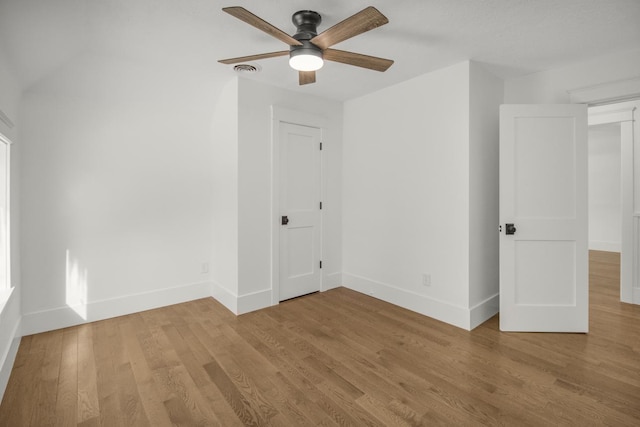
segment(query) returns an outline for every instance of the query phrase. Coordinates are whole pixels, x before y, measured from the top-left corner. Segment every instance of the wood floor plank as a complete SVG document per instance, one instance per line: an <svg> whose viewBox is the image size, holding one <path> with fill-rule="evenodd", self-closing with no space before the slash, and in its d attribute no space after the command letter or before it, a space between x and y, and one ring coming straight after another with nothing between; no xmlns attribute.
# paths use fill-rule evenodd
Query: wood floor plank
<svg viewBox="0 0 640 427"><path fill-rule="evenodd" d="M286 386L283 387L282 378L277 375L278 369L251 344L252 335L242 327L242 321L232 327L225 325L220 325L220 330L228 340L230 344L227 349L228 353L233 359L236 366L241 367L246 376L253 379L254 385L260 392L261 396L269 402L269 406L259 405L266 419L273 424L296 425L312 425L311 421L304 413L297 409L291 398L298 400L289 394Z"/></svg>
<svg viewBox="0 0 640 427"><path fill-rule="evenodd" d="M131 369L141 399L141 403L143 407L149 423L154 426L162 427L171 425L171 421L164 402L169 399L169 396L163 394L154 381L152 372L149 366L139 339L137 333L143 334L142 330L136 328L144 328L144 324L139 322L139 317L137 315L127 316L129 321L119 325L127 355L127 359L131 362Z"/></svg>
<svg viewBox="0 0 640 427"><path fill-rule="evenodd" d="M101 418L98 396L97 381L96 359L94 351L93 332L94 324L85 324L78 326L78 389L77 420L79 424L86 422L89 426Z"/></svg>
<svg viewBox="0 0 640 427"><path fill-rule="evenodd" d="M247 400L221 366L215 360L205 365L205 369L211 379L221 391L227 401L234 411L236 415L245 426L257 426L266 424L258 410Z"/></svg>
<svg viewBox="0 0 640 427"><path fill-rule="evenodd" d="M197 425L191 413L180 398L175 396L163 402L169 415L172 425L177 426L188 426Z"/></svg>
<svg viewBox="0 0 640 427"><path fill-rule="evenodd" d="M123 424L129 426L154 426L157 424L151 424L148 419L141 400L133 371L130 363L120 364L117 368L118 394L120 407L122 412Z"/></svg>
<svg viewBox="0 0 640 427"><path fill-rule="evenodd" d="M33 407L38 403L34 394L37 389L38 382L40 381L40 369L43 363L45 355L44 351L31 351L32 343L40 339L40 335L27 340L27 345L25 349L20 348L18 354L22 353L24 356L23 362L19 367L14 367L0 407L0 425L15 426L29 425L31 418Z"/></svg>
<svg viewBox="0 0 640 427"><path fill-rule="evenodd" d="M66 328L63 333L61 360L58 385L56 403L56 425L62 427L67 427L76 426L78 383L78 333L76 328Z"/></svg>
<svg viewBox="0 0 640 427"><path fill-rule="evenodd" d="M60 364L61 360L63 331L60 330L48 332L42 336L46 338L42 350L45 353L40 375L40 380L37 385L36 396L38 405L33 408L31 419L31 425L48 426L55 425L56 420L55 413Z"/></svg>
<svg viewBox="0 0 640 427"><path fill-rule="evenodd" d="M237 317L216 301L208 298L61 330L23 337L0 408L0 426L195 426L374 426L497 425L539 426L556 425L597 425L640 426L640 307L619 302L619 254L590 252L590 333L582 334L500 333L498 315L469 332L342 287Z"/></svg>
<svg viewBox="0 0 640 427"><path fill-rule="evenodd" d="M295 409L302 413L311 421L313 425L319 425L333 422L327 413L323 411L321 407L315 403L318 399L320 393L316 387L307 379L306 375L297 369L291 362L291 360L279 353L277 349L281 349L277 341L270 335L261 333L259 330L254 330L250 333L247 329L243 334L244 338L266 359L275 367L279 370L275 375L275 381L280 389L288 396L289 402L295 405Z"/></svg>
<svg viewBox="0 0 640 427"><path fill-rule="evenodd" d="M93 324L93 349L95 357L95 362L98 404L100 408L100 421L102 425L124 425L124 420L123 413L118 396L118 377L116 371L116 362L113 357L115 341L109 331L111 322L104 321Z"/></svg>

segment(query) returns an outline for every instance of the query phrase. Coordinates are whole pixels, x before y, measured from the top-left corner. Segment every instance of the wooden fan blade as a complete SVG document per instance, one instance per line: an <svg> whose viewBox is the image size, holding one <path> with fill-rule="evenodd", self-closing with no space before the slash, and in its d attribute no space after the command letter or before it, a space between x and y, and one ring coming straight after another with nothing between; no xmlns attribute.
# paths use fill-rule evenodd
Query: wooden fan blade
<svg viewBox="0 0 640 427"><path fill-rule="evenodd" d="M255 15L242 7L235 6L237 7L226 7L222 9L225 12L280 40L289 45L301 45L303 44L283 31Z"/></svg>
<svg viewBox="0 0 640 427"><path fill-rule="evenodd" d="M234 64L244 62L248 62L256 60L271 58L276 57L289 55L290 52L288 51L282 51L260 54L247 56L227 59L217 61L224 64Z"/></svg>
<svg viewBox="0 0 640 427"><path fill-rule="evenodd" d="M314 71L299 71L299 85L304 85L314 83L316 82L316 72Z"/></svg>
<svg viewBox="0 0 640 427"><path fill-rule="evenodd" d="M389 22L387 18L375 8L371 6L350 17L333 26L310 40L314 44L320 48L325 49L340 42L383 25Z"/></svg>
<svg viewBox="0 0 640 427"><path fill-rule="evenodd" d="M356 53L333 49L326 49L323 53L323 58L327 60L374 70L382 72L386 71L394 62L393 60L370 56Z"/></svg>

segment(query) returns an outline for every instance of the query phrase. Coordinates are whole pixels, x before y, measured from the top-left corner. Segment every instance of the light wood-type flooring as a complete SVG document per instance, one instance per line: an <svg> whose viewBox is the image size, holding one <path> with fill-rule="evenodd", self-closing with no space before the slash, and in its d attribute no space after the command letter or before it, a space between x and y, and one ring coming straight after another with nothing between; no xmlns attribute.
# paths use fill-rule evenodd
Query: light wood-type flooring
<svg viewBox="0 0 640 427"><path fill-rule="evenodd" d="M620 303L618 286L619 258L615 253L593 252L591 266L590 334L499 333L497 316L470 332L460 329L343 288L284 302L278 306L236 317L210 298L23 338L0 411L0 426L196 426L213 425L334 426L504 425L513 426L588 425L640 426L640 307Z"/></svg>

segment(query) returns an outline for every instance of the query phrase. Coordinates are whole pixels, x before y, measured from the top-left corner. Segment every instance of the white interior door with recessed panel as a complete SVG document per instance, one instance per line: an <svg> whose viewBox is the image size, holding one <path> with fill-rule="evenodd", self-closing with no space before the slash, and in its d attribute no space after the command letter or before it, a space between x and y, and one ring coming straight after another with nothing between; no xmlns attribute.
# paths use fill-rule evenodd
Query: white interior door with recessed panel
<svg viewBox="0 0 640 427"><path fill-rule="evenodd" d="M587 178L587 105L573 104L569 105L502 105L500 114L500 330L506 331L557 332L588 332L588 265Z"/></svg>
<svg viewBox="0 0 640 427"><path fill-rule="evenodd" d="M321 137L321 129L289 123L279 122L279 146L280 150L279 167L280 171L279 182L280 201L279 266L279 301L319 291L321 284L320 256L321 250L321 153L320 149Z"/></svg>

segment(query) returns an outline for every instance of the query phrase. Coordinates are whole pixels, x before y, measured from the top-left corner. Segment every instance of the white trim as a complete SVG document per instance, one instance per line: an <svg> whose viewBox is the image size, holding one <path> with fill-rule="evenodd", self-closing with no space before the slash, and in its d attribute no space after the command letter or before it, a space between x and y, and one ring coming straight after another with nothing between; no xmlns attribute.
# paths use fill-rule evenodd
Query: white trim
<svg viewBox="0 0 640 427"><path fill-rule="evenodd" d="M0 288L0 315L4 312L4 308L8 303L12 295L15 288L16 287L11 287L9 288Z"/></svg>
<svg viewBox="0 0 640 427"><path fill-rule="evenodd" d="M23 336L73 326L120 316L180 303L202 298L211 297L212 282L201 282L148 292L126 295L114 298L90 302L83 309L86 313L86 318L82 318L72 307L66 306L42 311L22 314L22 330Z"/></svg>
<svg viewBox="0 0 640 427"><path fill-rule="evenodd" d="M1 402L13 368L21 340L21 337L18 332L20 327L20 321L18 321L13 332L13 338L10 345L0 362L0 402Z"/></svg>
<svg viewBox="0 0 640 427"><path fill-rule="evenodd" d="M441 321L466 330L471 330L471 323L470 310L464 307L459 306L427 296L412 292L387 284L356 275L347 273L343 273L344 287L366 294L398 306ZM482 312L489 310L484 308L477 308L476 319L482 318ZM491 297L491 304L496 302Z"/></svg>
<svg viewBox="0 0 640 427"><path fill-rule="evenodd" d="M640 97L640 76L628 79L620 80L569 90L567 92L572 103L586 103L592 105L597 105L628 100Z"/></svg>
<svg viewBox="0 0 640 427"><path fill-rule="evenodd" d="M211 296L219 302L234 314L238 315L238 296L234 293L229 290L218 283L213 281L211 288Z"/></svg>
<svg viewBox="0 0 640 427"><path fill-rule="evenodd" d="M636 154L634 154L635 148L640 142L635 134L634 128L638 128L637 123L628 121L620 123L621 139L621 181L622 223L620 267L620 291L621 301L633 302L633 286L638 283L639 277L638 270L639 266L637 249L640 244L638 225L634 224L638 218L634 218L634 195L638 172L633 170L638 166L634 166Z"/></svg>
<svg viewBox="0 0 640 427"><path fill-rule="evenodd" d="M254 311L268 307L271 305L272 295L272 289L266 289L248 294L242 295L237 298L237 314L239 315Z"/></svg>
<svg viewBox="0 0 640 427"><path fill-rule="evenodd" d="M633 114L636 107L618 110L610 111L605 111L601 108L592 107L589 111L588 124L590 126L605 124L620 123L628 121L633 121Z"/></svg>
<svg viewBox="0 0 640 427"><path fill-rule="evenodd" d="M296 110L289 109L275 105L271 105L272 120L275 122L282 122L299 125L323 129L327 129L327 119L321 116Z"/></svg>
<svg viewBox="0 0 640 427"><path fill-rule="evenodd" d="M222 286L214 282L212 285L212 296L236 316L268 307L272 305L271 303L272 289L267 289L238 296Z"/></svg>
<svg viewBox="0 0 640 427"><path fill-rule="evenodd" d="M8 146L13 145L13 142L7 137L1 133L0 134L0 141L7 144Z"/></svg>
<svg viewBox="0 0 640 427"><path fill-rule="evenodd" d="M275 105L271 105L272 132L271 137L271 163L272 167L271 182L271 216L270 221L272 228L271 239L272 243L271 248L271 305L279 305L279 287L280 261L279 257L280 239L280 211L279 207L280 201L280 145L279 141L280 123L287 123L311 127L320 129L322 139L326 135L327 121L324 117L317 115L289 109ZM322 242L324 212L320 211L320 226L321 246L320 253L323 254L324 248ZM325 161L324 156L320 152L320 162L321 174L324 167ZM321 175L321 195L324 196L325 186ZM321 275L320 289L323 290L323 275Z"/></svg>
<svg viewBox="0 0 640 427"><path fill-rule="evenodd" d="M6 262L6 278L7 282L3 288L7 289L12 287L11 260L11 148L12 142L7 137L0 133L0 143L6 144L6 211L6 240L5 244Z"/></svg>
<svg viewBox="0 0 640 427"><path fill-rule="evenodd" d="M15 125L2 109L0 109L0 121L4 122L10 130L11 129L15 126Z"/></svg>
<svg viewBox="0 0 640 427"><path fill-rule="evenodd" d="M603 251L610 252L621 252L622 245L621 242L617 242L601 241L589 240L589 250Z"/></svg>
<svg viewBox="0 0 640 427"><path fill-rule="evenodd" d="M633 282L629 288L629 292L628 299L622 301L640 305L640 213L636 212L633 218L633 224L634 239L632 250L632 266L633 264L632 278ZM622 287L621 292L622 294Z"/></svg>
<svg viewBox="0 0 640 427"><path fill-rule="evenodd" d="M321 291L323 292L343 286L342 285L342 272L334 272L336 273L327 274L324 278L322 282L322 286Z"/></svg>
<svg viewBox="0 0 640 427"><path fill-rule="evenodd" d="M499 293L497 293L492 296L477 304L469 309L469 315L470 331L497 314L500 308L499 299Z"/></svg>
<svg viewBox="0 0 640 427"><path fill-rule="evenodd" d="M19 294L16 289L4 290L6 300L0 312L0 348L0 401L1 401L13 367L19 344L21 335L21 327L20 304Z"/></svg>

